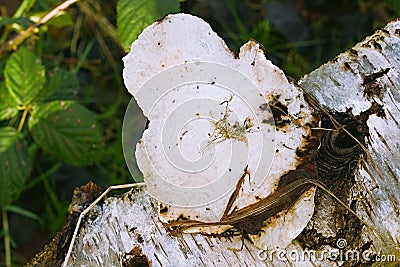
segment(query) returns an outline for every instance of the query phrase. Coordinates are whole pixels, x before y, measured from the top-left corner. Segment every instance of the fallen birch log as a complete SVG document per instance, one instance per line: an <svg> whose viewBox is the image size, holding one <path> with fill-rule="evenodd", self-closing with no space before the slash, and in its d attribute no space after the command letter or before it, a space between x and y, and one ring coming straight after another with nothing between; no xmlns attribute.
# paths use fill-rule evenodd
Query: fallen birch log
<svg viewBox="0 0 400 267"><path fill-rule="evenodd" d="M299 83L301 88L292 81L288 81L280 70L264 58L262 48L254 41L244 44L238 57L226 54L227 50L222 40L218 40L207 24L199 19L188 15L174 15L154 24L138 40L137 45L154 52L154 57L138 56L127 58L125 63L134 64L124 79L139 79L126 85L140 88L141 76L150 76L171 65L200 59L228 64L240 70L261 89L264 102L268 104L274 120L275 134L272 138L277 151L268 173L272 180L266 182L260 178L261 191L256 191L256 199L250 187L251 181L259 179L251 158L243 161L234 161L237 165L231 176L233 183L228 194L213 203L206 203L207 210L159 206L159 202L153 197L158 185L151 179L146 190L139 186L120 197L109 197L95 207L85 216L66 266L137 266L141 264L151 266L342 266L357 266L362 262L366 264L396 264L399 260L400 226L400 164L400 147L398 143L400 110L400 77L400 21L391 22L386 27L306 76ZM295 198L288 210L282 210L266 221L257 234L251 235L243 241L241 236L193 233L171 233L165 223L184 217L201 221L216 221L223 216L225 206L247 162L252 177L243 183L244 189L238 198L237 209L243 208L277 191L280 184L303 178L310 178L322 182L339 198L358 214L361 220L324 191L314 187ZM69 244L77 213L83 210L81 203L75 207L64 237L57 239L59 252L50 255L62 262ZM226 118L238 92L233 91L233 100L221 93L221 110L212 116ZM144 144L139 144L138 160L148 177L152 176L149 156L143 152ZM251 135L258 132L249 130L246 135L222 136L241 145L252 146ZM271 127L268 112L259 105L255 117L265 123L259 127ZM179 48L189 47L187 51L179 50L173 51L174 33L182 40ZM144 113L150 119L149 134L160 114ZM165 45L166 57L162 58L157 49ZM185 39L185 28L194 31L193 35ZM239 116L239 127L246 127L245 120ZM131 92L139 102L142 92ZM159 162L163 160L155 153L149 153ZM150 103L139 103L143 110ZM41 258L36 258L31 263L39 262ZM254 65L262 70L254 71ZM166 196L167 201L174 201Z"/></svg>

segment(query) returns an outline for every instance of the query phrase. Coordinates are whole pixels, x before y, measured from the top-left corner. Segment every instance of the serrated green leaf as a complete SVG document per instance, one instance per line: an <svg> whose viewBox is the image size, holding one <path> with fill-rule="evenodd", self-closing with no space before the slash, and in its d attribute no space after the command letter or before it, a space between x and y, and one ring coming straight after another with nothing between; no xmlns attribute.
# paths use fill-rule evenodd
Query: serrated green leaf
<svg viewBox="0 0 400 267"><path fill-rule="evenodd" d="M123 48L128 51L132 43L143 30L143 29L151 24L155 21L160 19L166 15L171 13L175 13L179 12L179 0L119 0L117 4L117 22L119 37Z"/></svg>
<svg viewBox="0 0 400 267"><path fill-rule="evenodd" d="M5 87L4 83L0 83L0 121L3 120L9 119L17 115L18 111L17 107L18 105L17 104L9 93L7 89Z"/></svg>
<svg viewBox="0 0 400 267"><path fill-rule="evenodd" d="M81 105L73 101L53 101L47 103L41 104L34 107L28 124L34 139L44 150L50 153L63 162L73 165L87 165L97 160L101 143L101 136L97 124L96 115Z"/></svg>
<svg viewBox="0 0 400 267"><path fill-rule="evenodd" d="M47 102L57 100L73 100L76 96L78 92L80 86L79 81L76 74L63 70L62 70L53 74L52 76L48 77L47 81L45 85L45 90L43 90L43 93L40 98Z"/></svg>
<svg viewBox="0 0 400 267"><path fill-rule="evenodd" d="M0 153L2 153L8 150L13 144L17 138L18 137L18 133L14 128L10 127L3 127L1 128L0 129Z"/></svg>
<svg viewBox="0 0 400 267"><path fill-rule="evenodd" d="M7 62L4 72L6 86L10 94L18 104L23 105L23 104L27 105L32 103L39 94L45 83L45 70L33 52L26 48L22 47L13 54Z"/></svg>
<svg viewBox="0 0 400 267"><path fill-rule="evenodd" d="M10 106L6 103L4 102L0 102L0 121L2 120L6 120L16 116L18 112L19 111L15 108Z"/></svg>
<svg viewBox="0 0 400 267"><path fill-rule="evenodd" d="M14 128L8 127L0 128L0 204L0 208L4 208L17 199L24 187L25 182L29 175L30 171L30 161L27 146L22 138L19 138L19 133Z"/></svg>

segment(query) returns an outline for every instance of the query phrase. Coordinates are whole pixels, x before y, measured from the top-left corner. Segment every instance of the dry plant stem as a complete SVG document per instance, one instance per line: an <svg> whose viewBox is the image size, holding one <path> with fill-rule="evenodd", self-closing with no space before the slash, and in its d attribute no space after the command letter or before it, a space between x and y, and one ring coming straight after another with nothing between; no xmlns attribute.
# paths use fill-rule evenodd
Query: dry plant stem
<svg viewBox="0 0 400 267"><path fill-rule="evenodd" d="M40 17L39 21L29 27L14 38L4 43L0 49L0 58L7 52L13 49L14 49L26 39L34 33L36 28L44 24L59 13L61 11L67 8L71 5L78 1L79 0L67 0L62 3L47 13L41 18Z"/></svg>
<svg viewBox="0 0 400 267"><path fill-rule="evenodd" d="M119 76L119 70L115 60L114 60L111 52L103 37L101 33L96 27L92 25L92 29L95 36L103 50L108 61L114 71L117 75L115 76Z"/></svg>
<svg viewBox="0 0 400 267"><path fill-rule="evenodd" d="M99 16L98 12L101 12L101 10L96 10L95 4L97 4L97 1L79 1L78 5L81 11L86 14L89 18L95 18L96 20L95 24L99 27L100 31L110 37L116 44L120 44L120 42L118 34L116 29L110 21L104 16ZM98 5L99 8L96 9L100 8L100 5Z"/></svg>
<svg viewBox="0 0 400 267"><path fill-rule="evenodd" d="M67 266L68 262L72 252L73 246L75 242L79 229L82 220L85 215L100 201L112 190L123 189L131 188L139 186L144 185L144 183L134 183L132 184L127 184L111 186L109 187L94 201L84 210L81 213L78 219L73 235L71 239L69 248L63 264L62 266L65 267Z"/></svg>
<svg viewBox="0 0 400 267"><path fill-rule="evenodd" d="M11 267L11 250L10 245L9 230L9 226L7 212L5 209L2 209L2 218L4 237L5 256L5 266L7 267Z"/></svg>
<svg viewBox="0 0 400 267"><path fill-rule="evenodd" d="M246 166L243 174L240 178L237 183L234 191L230 197L228 203L224 212L222 216L222 218L225 218L229 213L234 203L239 195L239 191L241 188L244 182L246 176L249 175L250 178L250 171L248 170L248 166Z"/></svg>
<svg viewBox="0 0 400 267"><path fill-rule="evenodd" d="M384 177L382 173L376 164L371 155L365 146L346 129L343 126L343 130L353 139L357 142L366 154L373 167L378 174L379 177L383 180L384 180Z"/></svg>
<svg viewBox="0 0 400 267"><path fill-rule="evenodd" d="M70 44L70 51L71 55L76 55L77 51L78 42L81 29L81 27L83 20L83 15L79 14L81 15L78 15L75 23L73 33Z"/></svg>

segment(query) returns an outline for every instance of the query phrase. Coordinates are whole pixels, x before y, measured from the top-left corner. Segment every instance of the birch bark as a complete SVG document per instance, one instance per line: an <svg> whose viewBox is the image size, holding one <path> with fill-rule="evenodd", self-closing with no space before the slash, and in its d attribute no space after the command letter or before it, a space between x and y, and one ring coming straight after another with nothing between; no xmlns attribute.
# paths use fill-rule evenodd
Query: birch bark
<svg viewBox="0 0 400 267"><path fill-rule="evenodd" d="M226 248L241 248L241 237L212 237L199 234L174 236L167 232L157 217L158 204L139 187L120 197L110 197L92 210L81 228L68 266L138 266L133 263L143 262L153 266L339 266L342 261L316 260L297 260L295 256L314 249L318 252L338 250L338 245L344 252L348 248L364 252L368 256L379 255L391 261L389 255L399 253L389 242L381 240L360 224L349 225L347 229L358 228L363 230L341 233L339 229L346 228L334 218L333 200L323 196L318 196L314 215L302 235L286 248L286 255L275 253L271 261L271 251L261 251L245 239L243 250L236 252ZM314 96L321 106L328 108L332 112L346 112L356 116L363 116L369 132L363 159L357 162L353 184L349 190L347 202L361 217L394 244L400 244L400 147L399 143L400 131L400 21L393 21L384 28L302 78L299 84L308 93ZM319 242L324 238L332 243L323 245ZM356 265L354 261L345 262L346 266ZM333 242L341 239L350 244Z"/></svg>

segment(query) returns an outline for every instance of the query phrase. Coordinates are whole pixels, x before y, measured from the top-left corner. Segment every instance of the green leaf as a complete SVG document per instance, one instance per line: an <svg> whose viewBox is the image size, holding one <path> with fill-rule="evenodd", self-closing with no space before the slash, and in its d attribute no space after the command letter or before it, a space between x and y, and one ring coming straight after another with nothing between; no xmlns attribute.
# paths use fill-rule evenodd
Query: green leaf
<svg viewBox="0 0 400 267"><path fill-rule="evenodd" d="M38 222L42 222L42 220L39 216L32 212L22 208L22 207L17 206L13 205L8 205L6 208L7 211L12 212L19 215L29 218Z"/></svg>
<svg viewBox="0 0 400 267"><path fill-rule="evenodd" d="M46 24L47 25L49 25L57 27L61 27L70 26L74 23L69 13L68 13L64 11L60 11L62 12L58 12L58 14L54 17L49 20Z"/></svg>
<svg viewBox="0 0 400 267"><path fill-rule="evenodd" d="M21 105L25 104L26 105L31 104L42 90L45 83L45 70L33 52L26 48L22 47L13 54L7 62L4 72L6 85L9 92L16 102Z"/></svg>
<svg viewBox="0 0 400 267"><path fill-rule="evenodd" d="M8 150L12 145L17 138L18 137L18 133L14 128L10 127L3 127L1 128L0 129L0 153L2 153Z"/></svg>
<svg viewBox="0 0 400 267"><path fill-rule="evenodd" d="M96 114L88 110L81 105L73 101L52 101L34 107L28 124L35 142L39 144L44 150L50 153L63 162L73 165L87 165L97 160L99 156L99 152L101 141L101 136L97 125Z"/></svg>
<svg viewBox="0 0 400 267"><path fill-rule="evenodd" d="M30 161L27 149L27 146L22 138L19 138L19 133L14 128L8 127L0 128L0 183L0 208L4 208L18 198L25 185L25 182L29 175L30 171Z"/></svg>
<svg viewBox="0 0 400 267"><path fill-rule="evenodd" d="M47 102L57 100L73 100L76 96L80 87L79 81L76 74L63 70L62 70L55 73L48 78L45 86L45 90L42 91L43 93L41 97Z"/></svg>
<svg viewBox="0 0 400 267"><path fill-rule="evenodd" d="M9 119L17 115L18 111L17 107L18 105L17 104L8 91L5 87L4 83L0 83L0 121L3 120Z"/></svg>
<svg viewBox="0 0 400 267"><path fill-rule="evenodd" d="M179 12L179 0L119 0L117 4L117 23L120 40L123 48L128 51L132 43L143 30L145 28L155 21L160 19L170 13L175 13Z"/></svg>

